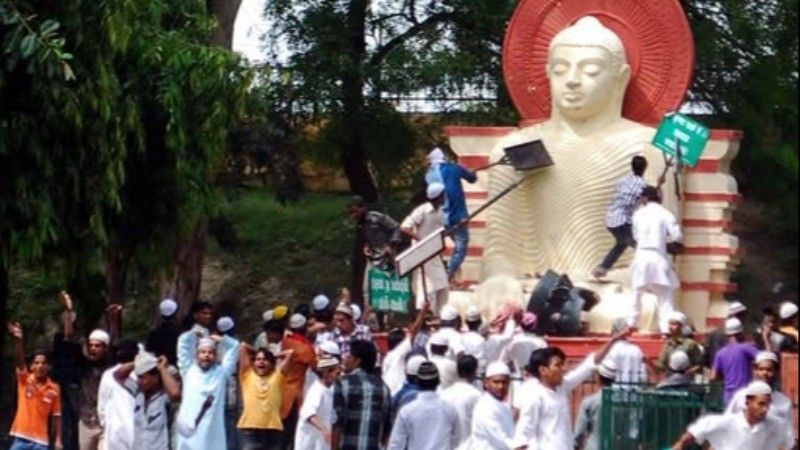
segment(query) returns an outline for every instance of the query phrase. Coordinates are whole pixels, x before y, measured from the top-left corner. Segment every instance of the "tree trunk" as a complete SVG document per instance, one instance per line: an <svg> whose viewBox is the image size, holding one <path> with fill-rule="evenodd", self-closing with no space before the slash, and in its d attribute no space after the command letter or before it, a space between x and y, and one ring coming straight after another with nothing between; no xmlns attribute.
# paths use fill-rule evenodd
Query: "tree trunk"
<svg viewBox="0 0 800 450"><path fill-rule="evenodd" d="M348 35L348 46L346 50L347 63L342 74L343 114L343 136L341 149L345 171L352 192L361 196L368 202L375 202L379 199L376 185L369 170L364 139L364 127L365 123L364 112L364 85L363 70L366 54L366 37L365 32L369 0L351 0L348 7L346 23Z"/></svg>
<svg viewBox="0 0 800 450"><path fill-rule="evenodd" d="M232 44L235 22L242 0L210 0L208 4L208 10L217 20L219 25L212 35L211 41L212 45L221 47L232 51Z"/></svg>
<svg viewBox="0 0 800 450"><path fill-rule="evenodd" d="M183 317L190 309L192 304L199 299L202 279L202 271L207 235L207 217L200 217L194 226L190 235L178 243L174 251L173 268L173 277L168 289L161 289L165 297L170 296L180 304L179 316ZM231 51L235 20L242 0L207 0L207 6L208 12L217 18L219 25L212 35L211 44Z"/></svg>
<svg viewBox="0 0 800 450"><path fill-rule="evenodd" d="M373 203L379 199L375 182L368 168L364 138L364 80L362 72L366 55L366 42L365 27L370 0L351 0L348 5L347 18L348 46L346 53L348 61L342 74L343 123L342 154L345 172L352 192L363 197L366 202ZM358 304L364 304L362 286L366 261L363 252L363 240L360 235L355 237L351 262L352 274L350 290L352 300Z"/></svg>
<svg viewBox="0 0 800 450"><path fill-rule="evenodd" d="M176 246L173 260L174 264L172 281L168 294L179 304L180 318L184 317L190 310L193 303L199 299L202 279L202 272L207 235L207 222L202 218L195 226L190 235Z"/></svg>
<svg viewBox="0 0 800 450"><path fill-rule="evenodd" d="M130 258L123 250L105 255L102 268L105 281L106 293L106 299L108 304L118 304L123 305L125 302L125 288L127 277L127 271Z"/></svg>

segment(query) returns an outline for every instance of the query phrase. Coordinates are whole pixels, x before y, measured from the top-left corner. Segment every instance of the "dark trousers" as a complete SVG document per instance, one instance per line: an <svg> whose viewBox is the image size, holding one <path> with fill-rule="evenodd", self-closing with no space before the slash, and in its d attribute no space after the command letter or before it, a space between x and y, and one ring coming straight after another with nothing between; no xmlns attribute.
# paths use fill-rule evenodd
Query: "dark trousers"
<svg viewBox="0 0 800 450"><path fill-rule="evenodd" d="M293 450L294 446L294 439L299 417L298 402L295 401L287 417L283 421L283 450Z"/></svg>
<svg viewBox="0 0 800 450"><path fill-rule="evenodd" d="M239 429L242 442L242 450L281 450L283 441L282 436L283 432L279 430L257 429Z"/></svg>
<svg viewBox="0 0 800 450"><path fill-rule="evenodd" d="M609 271L628 247L635 247L636 244L632 235L632 228L631 223L617 227L611 228L607 228L614 237L616 242L615 243L602 262L600 266Z"/></svg>

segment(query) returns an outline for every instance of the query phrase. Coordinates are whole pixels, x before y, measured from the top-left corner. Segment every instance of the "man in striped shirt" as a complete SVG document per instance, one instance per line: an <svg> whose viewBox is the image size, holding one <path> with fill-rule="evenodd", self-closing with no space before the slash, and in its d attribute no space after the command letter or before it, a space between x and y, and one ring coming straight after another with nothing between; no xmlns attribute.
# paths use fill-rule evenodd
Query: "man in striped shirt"
<svg viewBox="0 0 800 450"><path fill-rule="evenodd" d="M639 201L642 191L646 184L643 176L647 167L647 160L642 156L633 156L631 163L632 173L621 179L616 186L615 192L605 217L605 224L607 228L615 238L615 244L608 253L600 265L594 269L592 274L597 278L603 278L628 247L635 247L635 242L632 235L632 218L633 212Z"/></svg>

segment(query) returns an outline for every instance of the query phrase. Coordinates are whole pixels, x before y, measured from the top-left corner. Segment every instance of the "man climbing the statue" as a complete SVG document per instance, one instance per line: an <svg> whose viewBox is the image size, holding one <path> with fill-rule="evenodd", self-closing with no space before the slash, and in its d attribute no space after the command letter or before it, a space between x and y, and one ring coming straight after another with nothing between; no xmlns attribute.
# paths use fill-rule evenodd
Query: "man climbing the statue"
<svg viewBox="0 0 800 450"><path fill-rule="evenodd" d="M641 193L642 207L633 214L632 225L633 237L637 244L636 250L631 268L632 286L635 292L634 314L631 325L636 326L641 312L642 299L645 293L654 294L657 298L657 314L660 331L666 334L669 330L668 320L674 309L674 294L679 285L678 279L672 267L667 248L668 243L682 241L683 236L675 215L661 205L661 199L658 189L653 186L646 186Z"/></svg>
<svg viewBox="0 0 800 450"><path fill-rule="evenodd" d="M426 175L426 181L428 185L438 182L443 184L445 188L445 228L457 227L450 234L454 242L454 251L447 269L448 279L452 287L456 287L455 276L466 258L469 241L469 230L466 221L468 214L464 193L461 182L462 179L470 183L475 183L478 175L458 164L448 162L444 153L440 148L434 148L428 156L430 167Z"/></svg>
<svg viewBox="0 0 800 450"><path fill-rule="evenodd" d="M647 184L643 177L647 167L647 159L639 154L631 159L631 173L624 177L617 183L615 191L605 217L605 226L615 239L615 243L598 267L593 270L592 275L597 278L603 278L614 265L628 247L635 247L635 242L632 233L632 218L635 208L639 203L642 191ZM663 182L663 175L659 182Z"/></svg>

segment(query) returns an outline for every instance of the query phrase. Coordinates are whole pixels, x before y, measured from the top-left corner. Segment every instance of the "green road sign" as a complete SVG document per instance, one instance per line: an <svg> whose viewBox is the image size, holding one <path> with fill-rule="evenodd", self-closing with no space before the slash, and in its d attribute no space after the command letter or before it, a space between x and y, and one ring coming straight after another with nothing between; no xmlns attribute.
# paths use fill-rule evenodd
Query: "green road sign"
<svg viewBox="0 0 800 450"><path fill-rule="evenodd" d="M653 145L668 155L676 155L676 147L680 146L681 162L694 168L703 151L710 136L710 130L706 127L690 118L678 113L672 113L666 115L661 123L653 140Z"/></svg>
<svg viewBox="0 0 800 450"><path fill-rule="evenodd" d="M369 273L369 285L370 303L373 309L377 311L392 311L402 313L408 313L408 304L411 297L411 289L409 277L398 277L396 273L392 272L387 272L372 268Z"/></svg>

